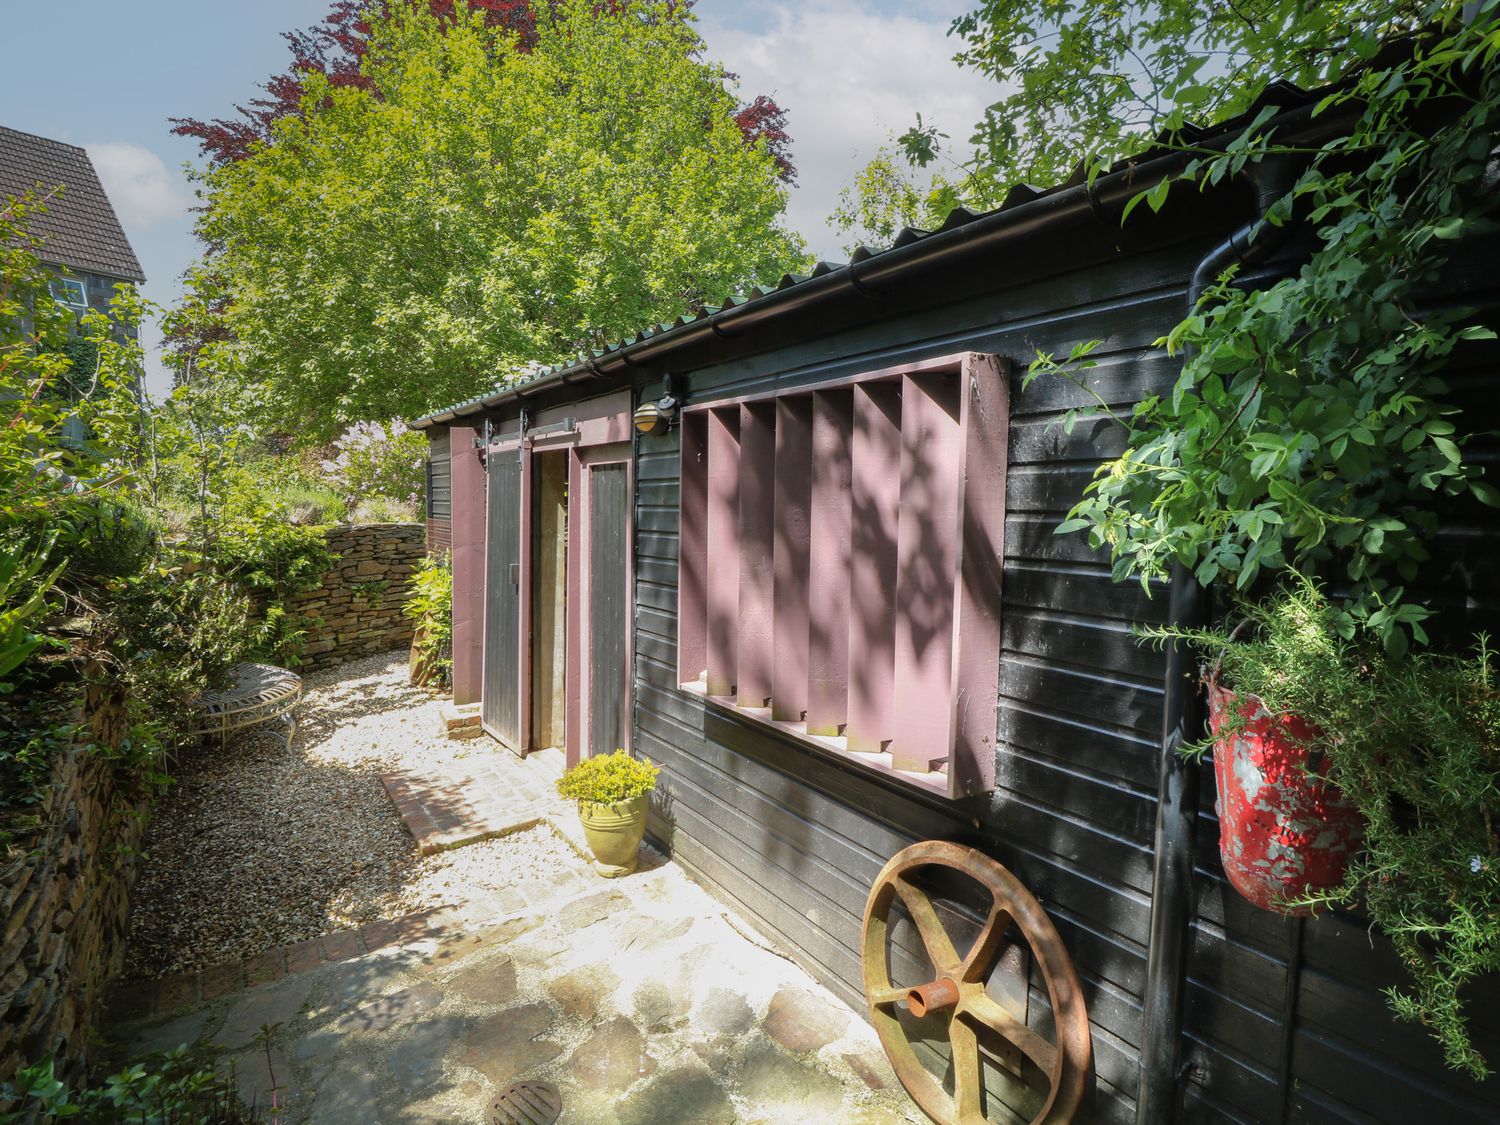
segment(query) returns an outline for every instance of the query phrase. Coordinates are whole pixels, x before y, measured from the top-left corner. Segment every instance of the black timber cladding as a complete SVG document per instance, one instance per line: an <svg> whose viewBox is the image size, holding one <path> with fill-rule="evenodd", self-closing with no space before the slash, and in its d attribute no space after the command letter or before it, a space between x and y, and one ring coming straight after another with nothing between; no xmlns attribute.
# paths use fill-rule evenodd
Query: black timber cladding
<svg viewBox="0 0 1500 1125"><path fill-rule="evenodd" d="M145 280L144 273L86 151L80 147L0 126L0 202L34 191L44 198L61 186L62 191L48 200L45 211L33 213L28 224L32 234L44 240L38 256L44 261L137 283Z"/></svg>
<svg viewBox="0 0 1500 1125"><path fill-rule="evenodd" d="M451 521L451 467L450 434L447 429L436 429L429 432L429 454L426 470L426 518L430 520Z"/></svg>
<svg viewBox="0 0 1500 1125"><path fill-rule="evenodd" d="M1166 600L1110 581L1108 565L1077 537L1051 534L1102 458L1120 451L1118 432L1097 422L1064 434L1057 421L1084 393L1061 381L1041 381L1025 393L1013 387L997 789L990 798L948 803L900 790L710 708L675 689L677 434L640 440L637 496L636 750L664 766L665 816L652 825L677 858L795 952L816 975L858 1009L863 1007L856 950L859 922L870 883L888 856L916 839L947 838L979 846L1012 869L1050 911L1080 970L1094 1026L1098 1088L1089 1121L1133 1121L1149 917L1162 658L1130 637L1131 623L1161 620ZM1387 948L1356 919L1335 916L1306 924L1301 954L1292 953L1289 922L1242 904L1218 872L1211 777L1204 777L1195 927L1186 1000L1180 1120L1389 1120L1388 1107L1431 1104L1448 1120L1494 1120L1500 1091L1444 1071L1436 1045L1418 1028L1397 1024L1377 989L1402 978ZM1110 402L1124 406L1171 383L1179 366L1152 345L1182 316L1187 278L1206 245L1196 243L1135 254L987 296L814 338L772 351L680 372L693 402L783 388L967 348L1012 357L1021 370L1038 350L1062 354L1076 341L1102 339L1091 383ZM1464 531L1464 582L1448 595L1494 613L1496 531L1492 524ZM1485 1015L1480 1042L1493 1044L1494 1017ZM1033 989L1033 1010L1045 1011L1045 993Z"/></svg>

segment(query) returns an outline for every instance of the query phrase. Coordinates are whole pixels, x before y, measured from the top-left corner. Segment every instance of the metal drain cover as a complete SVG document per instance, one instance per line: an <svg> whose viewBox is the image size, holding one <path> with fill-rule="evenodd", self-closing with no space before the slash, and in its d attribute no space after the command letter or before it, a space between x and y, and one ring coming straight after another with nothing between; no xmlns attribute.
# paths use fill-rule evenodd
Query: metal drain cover
<svg viewBox="0 0 1500 1125"><path fill-rule="evenodd" d="M561 1113L562 1101L559 1091L553 1084L541 1082L525 1082L515 1084L505 1089L493 1104L493 1125L553 1125Z"/></svg>

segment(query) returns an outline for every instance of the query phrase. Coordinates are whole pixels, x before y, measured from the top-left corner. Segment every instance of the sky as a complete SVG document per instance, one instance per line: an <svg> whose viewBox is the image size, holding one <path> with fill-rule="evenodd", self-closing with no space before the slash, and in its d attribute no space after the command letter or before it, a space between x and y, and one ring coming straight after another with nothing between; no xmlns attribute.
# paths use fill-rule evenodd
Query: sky
<svg viewBox="0 0 1500 1125"><path fill-rule="evenodd" d="M25 49L9 51L0 75L0 124L87 148L147 275L144 296L169 307L181 293L180 277L198 255L192 228L193 193L183 167L199 159L193 140L171 136L168 117L225 117L290 60L280 32L314 24L327 12L329 0L129 0L76 0L66 5L0 0L6 38ZM997 92L992 85L951 62L959 44L945 34L953 18L972 5L972 0L865 0L700 0L696 7L709 56L740 76L742 97L769 94L787 111L798 177L785 218L820 258L842 260L842 240L826 221L844 188L879 147L912 123L916 112L961 143ZM171 382L157 357L158 333L148 324L141 335L148 353L147 390L159 398Z"/></svg>

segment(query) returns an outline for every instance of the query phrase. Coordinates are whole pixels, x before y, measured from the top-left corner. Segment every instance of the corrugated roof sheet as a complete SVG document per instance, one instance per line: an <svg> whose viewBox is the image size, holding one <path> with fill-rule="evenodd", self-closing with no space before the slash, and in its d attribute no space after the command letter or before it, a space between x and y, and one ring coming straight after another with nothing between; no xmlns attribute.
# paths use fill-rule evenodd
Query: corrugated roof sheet
<svg viewBox="0 0 1500 1125"><path fill-rule="evenodd" d="M44 240L39 255L48 262L139 283L146 280L141 265L101 184L89 156L83 148L0 126L0 197L18 197L33 189L44 195L62 184L64 191L48 203L46 211L33 214L30 224L32 233Z"/></svg>
<svg viewBox="0 0 1500 1125"><path fill-rule="evenodd" d="M818 262L808 274L786 275L768 289L756 287L740 297L730 296L719 307L707 307L691 315L678 316L673 322L649 326L602 348L579 353L574 360L532 370L526 378L501 385L484 394L432 411L414 423L420 427L438 418L473 413L531 385L587 370L591 364L644 341L669 335L717 313L766 300L826 275L896 251L934 236L1007 212L1086 182L1088 167L1082 160L1064 182L1044 188L1021 184L1012 186L999 207L980 213L956 207L935 231L903 227L890 246L875 248L857 246L847 263ZM1223 136L1245 127L1264 107L1275 106L1281 112L1307 106L1327 94L1330 88L1309 91L1292 83L1278 80L1268 84L1242 114L1207 127L1187 123L1176 135L1177 148L1169 145L1166 133L1158 137L1156 146L1114 165L1113 172L1179 151L1183 141L1196 145L1209 136Z"/></svg>

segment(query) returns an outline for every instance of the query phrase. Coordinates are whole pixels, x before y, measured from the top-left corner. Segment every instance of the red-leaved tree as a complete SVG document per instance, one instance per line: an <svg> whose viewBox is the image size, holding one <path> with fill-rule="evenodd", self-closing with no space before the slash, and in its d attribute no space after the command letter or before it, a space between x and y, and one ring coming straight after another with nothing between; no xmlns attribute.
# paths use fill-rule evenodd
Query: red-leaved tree
<svg viewBox="0 0 1500 1125"><path fill-rule="evenodd" d="M216 165L245 159L254 143L269 140L275 121L300 111L303 75L313 71L324 73L333 87L369 88L369 81L361 72L361 61L369 47L369 16L378 4L383 10L394 4L420 5L424 2L438 19L446 24L458 17L460 4L470 12L480 12L490 27L502 27L518 35L523 51L535 38L534 0L335 0L325 20L307 29L283 32L293 58L289 70L271 77L262 87L266 95L235 107L236 116L216 119L172 118L173 134L197 139L201 154ZM749 144L763 139L787 183L795 180L785 110L767 96L759 95L735 113L735 121ZM683 8L692 7L692 0L685 0Z"/></svg>

